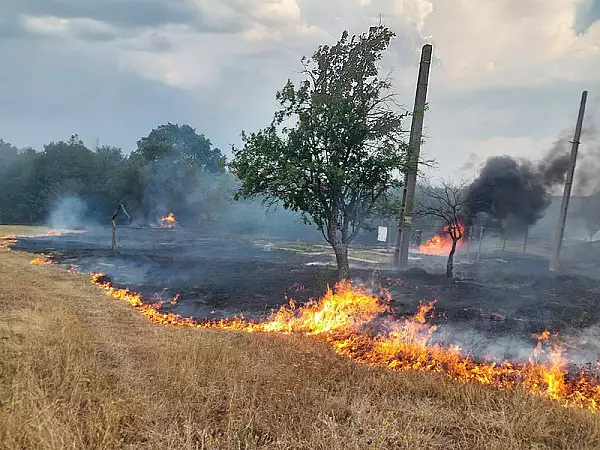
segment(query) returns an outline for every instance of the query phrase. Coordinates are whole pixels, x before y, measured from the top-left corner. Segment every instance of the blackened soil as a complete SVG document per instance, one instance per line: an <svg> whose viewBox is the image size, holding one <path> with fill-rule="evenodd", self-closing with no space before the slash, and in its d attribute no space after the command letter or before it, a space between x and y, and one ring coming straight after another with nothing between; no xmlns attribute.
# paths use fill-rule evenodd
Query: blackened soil
<svg viewBox="0 0 600 450"><path fill-rule="evenodd" d="M247 317L259 318L286 302L286 295L300 302L322 296L328 283L332 286L336 280L336 271L323 265L309 265L324 257L298 254L258 245L249 240L201 235L181 230L143 229L119 229L120 253L113 256L110 246L110 231L48 238L22 239L16 245L16 249L53 254L55 262L67 265L76 264L81 272L105 272L120 287L127 287L140 292L149 299L160 298L167 300L180 293L179 301L173 305L165 303L164 309L186 316L215 318L242 314ZM460 334L464 348L464 330L474 330L490 339L499 336L529 341L533 332L539 332L547 328L564 334L600 323L600 282L581 276L554 276L547 271L547 262L514 257L514 260L484 260L476 264L458 265L456 270L459 277L453 280L416 268L403 272L382 270L374 275L372 269L354 269L353 277L368 282L374 281L389 289L393 296L392 305L396 315L412 315L422 301L437 300L436 309L438 317L433 320Z"/></svg>

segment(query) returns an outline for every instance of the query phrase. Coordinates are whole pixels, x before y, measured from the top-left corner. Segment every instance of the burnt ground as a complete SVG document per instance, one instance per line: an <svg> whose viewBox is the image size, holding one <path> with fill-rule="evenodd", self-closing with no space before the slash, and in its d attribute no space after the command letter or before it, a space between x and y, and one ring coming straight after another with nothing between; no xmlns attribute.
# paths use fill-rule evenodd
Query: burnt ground
<svg viewBox="0 0 600 450"><path fill-rule="evenodd" d="M300 302L322 296L327 283L333 284L336 279L335 269L322 264L330 256L292 252L256 244L253 239L206 235L179 229L128 229L119 229L120 254L113 256L110 246L110 230L97 230L80 235L20 239L14 248L36 253L52 254L55 262L69 266L75 263L81 272L105 272L118 287L127 287L140 292L148 299L160 298L167 300L180 293L179 301L174 305L165 302L164 309L184 316L218 318L242 314L246 317L260 318L285 302L286 295ZM549 274L547 261L540 258L487 254L478 263L458 262L456 268L457 277L453 280L446 279L440 269L446 259L435 257L424 257L411 269L402 273L380 267L378 275L373 275L374 266L365 264L352 270L352 277L369 282L374 279L391 290L393 310L399 315L413 314L422 300L437 300L435 322L441 325L437 339L458 344L475 353L520 358L531 350L531 333L549 329L565 335L576 336L572 351L576 358L586 361L600 359L595 338L598 334L595 324L600 323L600 281L582 276Z"/></svg>

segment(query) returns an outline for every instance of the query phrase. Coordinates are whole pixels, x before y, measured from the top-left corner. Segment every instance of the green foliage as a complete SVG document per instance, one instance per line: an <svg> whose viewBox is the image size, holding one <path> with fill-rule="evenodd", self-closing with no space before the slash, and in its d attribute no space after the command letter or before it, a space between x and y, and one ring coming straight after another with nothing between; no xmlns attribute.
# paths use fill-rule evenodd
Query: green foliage
<svg viewBox="0 0 600 450"><path fill-rule="evenodd" d="M234 202L233 194L240 185L233 175L220 166L216 172L209 171L199 159L181 156L180 152L170 150L160 157L147 157L143 150L125 156L120 148L103 145L91 150L75 135L65 141L51 142L40 152L30 149L19 150L4 141L0 142L0 223L42 224L51 217L55 207L66 208L60 216L70 220L69 205L85 204L84 219L94 223L108 225L118 203L122 200L135 225L155 225L159 218L173 211L182 226L225 232L256 233L285 231L287 236L296 236L306 231L298 227L292 214L267 214L259 201ZM144 142L155 140L157 133L153 130ZM219 152L216 159L223 159ZM156 130L165 130L164 125ZM192 128L183 125L184 130Z"/></svg>
<svg viewBox="0 0 600 450"><path fill-rule="evenodd" d="M188 125L180 125L169 123L153 129L149 135L139 140L137 149L135 153L141 156L146 160L154 162L168 158L176 162L183 161L211 172L223 172L225 163L225 158L219 149L213 147L209 139L202 134L197 134L195 130Z"/></svg>
<svg viewBox="0 0 600 450"><path fill-rule="evenodd" d="M280 106L271 125L260 131L242 135L244 146L240 149L233 148L234 156L231 167L242 183L236 198L261 197L268 203L282 202L285 208L302 214L305 221L314 223L332 245L346 245L353 240L388 190L399 187L400 183L394 176L395 171L404 167L406 151L403 139L402 121L406 114L395 104L390 81L379 77L378 65L394 34L387 27L377 26L359 36L351 36L346 31L334 46L320 46L311 59L303 58L305 79L297 86L290 80L276 96Z"/></svg>

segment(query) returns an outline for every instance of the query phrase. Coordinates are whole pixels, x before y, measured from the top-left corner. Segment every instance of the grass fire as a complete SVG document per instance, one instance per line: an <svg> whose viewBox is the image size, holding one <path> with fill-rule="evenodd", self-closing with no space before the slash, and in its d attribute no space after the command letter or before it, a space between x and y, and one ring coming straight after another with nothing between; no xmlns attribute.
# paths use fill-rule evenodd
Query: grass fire
<svg viewBox="0 0 600 450"><path fill-rule="evenodd" d="M14 0L1 30L11 44L2 46L5 115L0 125L0 449L233 449L600 450L600 138L596 103L583 91L578 105L568 99L587 82L597 86L599 21L593 22L591 1L520 8L517 20L494 2L400 2L368 2L341 6L282 0L229 3L218 9L208 1L136 2L135 12L123 2L85 2L46 2L43 11ZM59 130L82 132L60 137Z"/></svg>
<svg viewBox="0 0 600 450"><path fill-rule="evenodd" d="M414 316L407 319L398 320L388 316L373 329L372 325L382 314L389 313L389 293L384 291L377 295L370 294L364 286L353 287L350 281L339 282L334 289L328 289L324 297L298 308L292 299L288 305L282 307L264 322L249 322L242 319L231 319L216 321L198 321L159 311L162 304L146 304L140 294L124 289L116 289L105 275L100 273L92 275L92 282L106 290L109 296L127 302L139 310L154 323L187 327L220 329L253 332L297 333L322 337L333 346L337 353L366 364L384 367L394 370L411 370L440 372L453 379L465 382L472 381L505 389L520 387L530 392L556 400L565 405L585 408L595 412L600 410L600 382L583 371L569 375L560 345L551 346L547 355L542 354L542 343L547 342L551 332L546 330L540 335L533 335L538 340L529 364L477 362L463 355L459 347L445 348L438 345L429 346L427 342L436 328L426 323L427 314L432 311L434 302L422 305ZM536 362L544 355L546 363Z"/></svg>

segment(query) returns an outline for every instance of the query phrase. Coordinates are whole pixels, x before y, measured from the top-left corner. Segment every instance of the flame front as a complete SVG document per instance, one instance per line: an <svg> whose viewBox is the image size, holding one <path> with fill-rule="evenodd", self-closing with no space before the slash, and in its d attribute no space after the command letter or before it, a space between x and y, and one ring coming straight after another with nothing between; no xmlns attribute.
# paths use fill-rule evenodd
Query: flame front
<svg viewBox="0 0 600 450"><path fill-rule="evenodd" d="M452 246L452 239L450 235L450 227L446 226L443 233L437 234L427 241L426 243L419 246L419 252L422 253L432 255L445 256L450 253ZM459 223L458 228L460 238L457 240L457 249L461 246L463 241L462 238L464 235L464 226Z"/></svg>
<svg viewBox="0 0 600 450"><path fill-rule="evenodd" d="M176 226L177 225L177 221L173 213L171 212L166 216L161 218L161 226L168 228L171 228Z"/></svg>
<svg viewBox="0 0 600 450"><path fill-rule="evenodd" d="M398 320L393 318L389 307L390 295L385 291L377 295L370 294L363 286L355 287L348 281L338 283L333 290L328 288L324 297L297 308L293 299L263 322L246 321L242 318L226 319L215 321L198 321L171 313L160 312L162 302L151 304L144 303L141 294L125 289L116 289L104 274L99 273L92 276L92 283L102 287L111 297L128 302L154 323L199 328L221 329L254 332L298 333L308 335L317 335L331 344L337 353L364 364L383 367L398 371L412 370L437 372L462 382L477 382L503 389L523 388L531 393L556 400L565 406L576 406L596 412L600 409L600 385L597 379L588 379L582 370L576 374L569 373L560 346L553 346L547 356L541 345L548 342L551 334L547 331L535 336L537 343L529 363L510 363L478 362L464 355L458 347L447 348L437 344L430 345L429 340L436 327L427 323L435 302L422 304L414 317ZM538 358L546 356L546 361L538 362Z"/></svg>

